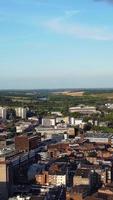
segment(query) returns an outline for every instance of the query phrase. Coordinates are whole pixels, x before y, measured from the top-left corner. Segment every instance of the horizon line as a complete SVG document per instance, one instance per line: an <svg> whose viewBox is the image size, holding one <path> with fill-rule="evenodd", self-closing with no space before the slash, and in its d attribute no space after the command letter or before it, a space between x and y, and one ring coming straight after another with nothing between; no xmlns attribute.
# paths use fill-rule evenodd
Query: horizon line
<svg viewBox="0 0 113 200"><path fill-rule="evenodd" d="M113 90L113 87L99 87L101 88L97 87L87 87L83 88L85 87L76 88L72 87L74 88L68 87L70 88L66 87L67 88L61 87L63 88L34 88L30 89L29 87L29 89L25 88L21 89L23 88L18 89L20 88L15 89L17 88L13 89L15 88L7 89L8 88L3 89L0 89L0 91L26 91L41 90L90 90L94 89L99 90Z"/></svg>

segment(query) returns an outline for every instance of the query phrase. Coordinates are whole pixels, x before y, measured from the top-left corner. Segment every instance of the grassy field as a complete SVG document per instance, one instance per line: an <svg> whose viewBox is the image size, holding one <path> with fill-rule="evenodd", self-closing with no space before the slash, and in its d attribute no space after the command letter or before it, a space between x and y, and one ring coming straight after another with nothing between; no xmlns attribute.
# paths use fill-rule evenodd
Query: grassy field
<svg viewBox="0 0 113 200"><path fill-rule="evenodd" d="M63 92L55 92L54 94L58 95L62 95L75 97L78 96L76 97L80 97L84 96L84 91L77 92L65 91Z"/></svg>
<svg viewBox="0 0 113 200"><path fill-rule="evenodd" d="M103 97L101 98L113 99L113 92L109 93L102 93L98 94L100 93L96 94L91 94L92 97L101 97L99 98Z"/></svg>
<svg viewBox="0 0 113 200"><path fill-rule="evenodd" d="M97 92L92 92L80 91L76 92L78 91L73 92L75 91L63 91L61 92L53 92L53 94L60 95L68 96L73 97L87 97L85 96L90 97L92 97L97 98L95 97L99 98L112 99L113 99L113 91L109 92L105 91L107 92L102 92L102 91L95 93Z"/></svg>

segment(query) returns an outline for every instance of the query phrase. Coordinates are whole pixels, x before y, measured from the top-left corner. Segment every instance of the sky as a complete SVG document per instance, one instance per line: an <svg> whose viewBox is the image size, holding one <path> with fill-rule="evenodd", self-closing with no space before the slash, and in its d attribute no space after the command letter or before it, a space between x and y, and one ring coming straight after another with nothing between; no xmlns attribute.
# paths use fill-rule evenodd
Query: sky
<svg viewBox="0 0 113 200"><path fill-rule="evenodd" d="M113 88L113 0L0 0L0 89L22 89L65 88Z"/></svg>

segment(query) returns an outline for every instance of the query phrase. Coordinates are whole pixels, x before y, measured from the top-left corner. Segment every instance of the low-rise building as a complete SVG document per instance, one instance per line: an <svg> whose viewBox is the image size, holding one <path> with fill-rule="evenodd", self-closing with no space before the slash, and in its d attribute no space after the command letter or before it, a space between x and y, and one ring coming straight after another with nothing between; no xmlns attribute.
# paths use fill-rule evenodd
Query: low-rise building
<svg viewBox="0 0 113 200"><path fill-rule="evenodd" d="M43 172L40 174L36 175L36 180L37 184L44 185L60 186L64 185L65 187L66 185L66 174L62 172L59 172L58 170L58 172L54 174L55 173L47 172Z"/></svg>
<svg viewBox="0 0 113 200"><path fill-rule="evenodd" d="M42 119L42 126L45 127L52 127L53 126L54 127L56 123L56 121L55 117L46 117Z"/></svg>
<svg viewBox="0 0 113 200"><path fill-rule="evenodd" d="M70 107L69 110L70 113L76 113L87 114L100 113L100 112L96 110L96 107L92 106L90 106L81 105L74 107Z"/></svg>

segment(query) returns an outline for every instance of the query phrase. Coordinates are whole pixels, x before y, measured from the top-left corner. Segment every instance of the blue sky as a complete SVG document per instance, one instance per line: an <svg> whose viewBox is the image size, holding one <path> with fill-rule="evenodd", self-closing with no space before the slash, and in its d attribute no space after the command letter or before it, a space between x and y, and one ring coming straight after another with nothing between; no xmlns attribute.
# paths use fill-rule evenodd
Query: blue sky
<svg viewBox="0 0 113 200"><path fill-rule="evenodd" d="M0 0L0 89L18 89L59 88L104 87L113 87L113 3L108 0L60 0Z"/></svg>

